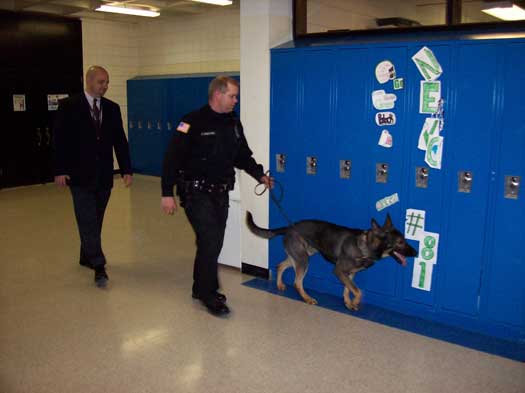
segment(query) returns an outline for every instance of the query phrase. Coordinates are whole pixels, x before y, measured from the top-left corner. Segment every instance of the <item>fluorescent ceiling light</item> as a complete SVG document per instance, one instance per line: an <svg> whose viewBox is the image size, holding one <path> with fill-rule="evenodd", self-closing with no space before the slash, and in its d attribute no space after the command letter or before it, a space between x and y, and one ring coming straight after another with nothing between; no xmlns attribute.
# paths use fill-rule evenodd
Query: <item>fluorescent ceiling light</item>
<svg viewBox="0 0 525 393"><path fill-rule="evenodd" d="M481 11L499 19L508 21L525 20L525 10L522 8L511 2L496 2L492 5L488 5Z"/></svg>
<svg viewBox="0 0 525 393"><path fill-rule="evenodd" d="M156 17L160 15L160 13L155 11L124 7L116 6L102 5L94 10L97 11L115 13L130 15L141 16L152 17Z"/></svg>
<svg viewBox="0 0 525 393"><path fill-rule="evenodd" d="M191 0L195 2L206 3L216 5L224 6L231 5L233 1L229 0Z"/></svg>

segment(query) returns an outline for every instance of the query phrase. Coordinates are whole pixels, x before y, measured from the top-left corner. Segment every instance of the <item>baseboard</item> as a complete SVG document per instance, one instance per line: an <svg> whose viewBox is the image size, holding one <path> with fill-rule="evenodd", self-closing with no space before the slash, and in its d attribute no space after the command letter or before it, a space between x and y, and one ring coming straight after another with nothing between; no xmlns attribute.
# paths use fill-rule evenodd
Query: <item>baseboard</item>
<svg viewBox="0 0 525 393"><path fill-rule="evenodd" d="M246 274L261 278L268 280L270 276L269 271L269 269L264 268L252 265L242 262L241 267L241 273Z"/></svg>

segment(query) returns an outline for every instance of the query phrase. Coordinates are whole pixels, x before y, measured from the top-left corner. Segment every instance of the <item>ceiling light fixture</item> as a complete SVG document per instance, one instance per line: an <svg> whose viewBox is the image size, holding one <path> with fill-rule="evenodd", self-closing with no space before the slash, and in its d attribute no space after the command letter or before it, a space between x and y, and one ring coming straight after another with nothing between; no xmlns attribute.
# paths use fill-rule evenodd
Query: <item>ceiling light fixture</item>
<svg viewBox="0 0 525 393"><path fill-rule="evenodd" d="M102 5L94 10L96 11L106 12L130 15L150 17L157 17L161 14L156 11L142 9L117 6Z"/></svg>
<svg viewBox="0 0 525 393"><path fill-rule="evenodd" d="M224 6L231 5L233 1L229 0L193 0L191 1L197 2L210 4Z"/></svg>
<svg viewBox="0 0 525 393"><path fill-rule="evenodd" d="M492 2L487 4L481 11L485 13L502 20L510 21L525 20L525 10L517 5L510 1L502 1L500 2Z"/></svg>

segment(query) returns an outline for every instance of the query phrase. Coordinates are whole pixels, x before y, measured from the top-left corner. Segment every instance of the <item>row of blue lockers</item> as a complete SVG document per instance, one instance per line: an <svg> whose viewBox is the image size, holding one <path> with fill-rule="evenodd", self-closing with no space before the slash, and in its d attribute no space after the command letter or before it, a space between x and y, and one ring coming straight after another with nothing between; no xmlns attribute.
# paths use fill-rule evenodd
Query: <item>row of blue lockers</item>
<svg viewBox="0 0 525 393"><path fill-rule="evenodd" d="M525 173L525 160L522 150L525 145L525 102L522 97L525 86L525 74L517 70L525 60L525 43L522 39L475 40L459 36L445 40L415 39L400 41L301 45L293 43L271 50L271 116L270 159L272 173L285 187L284 209L292 220L315 218L354 228L369 228L371 217L383 222L387 213L391 215L397 228L404 232L408 208L425 213L424 231L438 235L437 257L432 264L426 264L427 282L424 289L417 278L422 268L411 261L405 269L390 259L381 261L368 270L357 274L355 280L364 293L364 302L429 319L512 340L525 341L525 258L523 254L524 235L521 226L525 218L525 192L519 187ZM304 287L341 296L344 288L333 274L333 266L317 254L311 260ZM430 152L417 149L426 118L440 118L442 143ZM285 257L281 239L270 240L269 266L273 270ZM425 69L420 70L414 56L427 62L432 89L422 93ZM270 205L270 222L272 227L288 225L277 208ZM420 113L422 106L440 101L442 105L436 114ZM426 155L438 153L442 152L441 169ZM378 145L385 129L391 138L386 144ZM293 282L293 268L284 275L285 282ZM378 205L385 202L394 204L378 211ZM409 240L416 249L421 249L418 240Z"/></svg>
<svg viewBox="0 0 525 393"><path fill-rule="evenodd" d="M217 74L191 74L159 77L137 77L127 81L128 111L128 135L134 172L147 175L160 176L164 152L179 122L184 115L201 107L208 103L208 85ZM239 79L238 73L229 73L234 78Z"/></svg>

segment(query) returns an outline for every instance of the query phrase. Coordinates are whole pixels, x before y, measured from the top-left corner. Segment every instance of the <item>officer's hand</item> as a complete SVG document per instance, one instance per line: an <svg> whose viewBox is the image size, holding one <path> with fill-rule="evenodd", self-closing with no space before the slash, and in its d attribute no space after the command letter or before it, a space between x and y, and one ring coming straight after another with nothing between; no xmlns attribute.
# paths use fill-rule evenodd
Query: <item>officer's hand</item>
<svg viewBox="0 0 525 393"><path fill-rule="evenodd" d="M162 197L161 200L161 207L162 209L166 214L173 215L176 210L177 212L177 205L175 201L175 198L171 196L167 197Z"/></svg>
<svg viewBox="0 0 525 393"><path fill-rule="evenodd" d="M128 174L125 174L123 177L123 182L125 186L126 187L130 187L132 183L132 175Z"/></svg>
<svg viewBox="0 0 525 393"><path fill-rule="evenodd" d="M55 176L54 179L55 184L62 187L67 185L67 180L68 180L71 178L67 175L62 175L58 176Z"/></svg>
<svg viewBox="0 0 525 393"><path fill-rule="evenodd" d="M260 182L265 184L266 187L270 189L272 189L274 186L274 178L266 175L264 175L264 176L260 178Z"/></svg>

